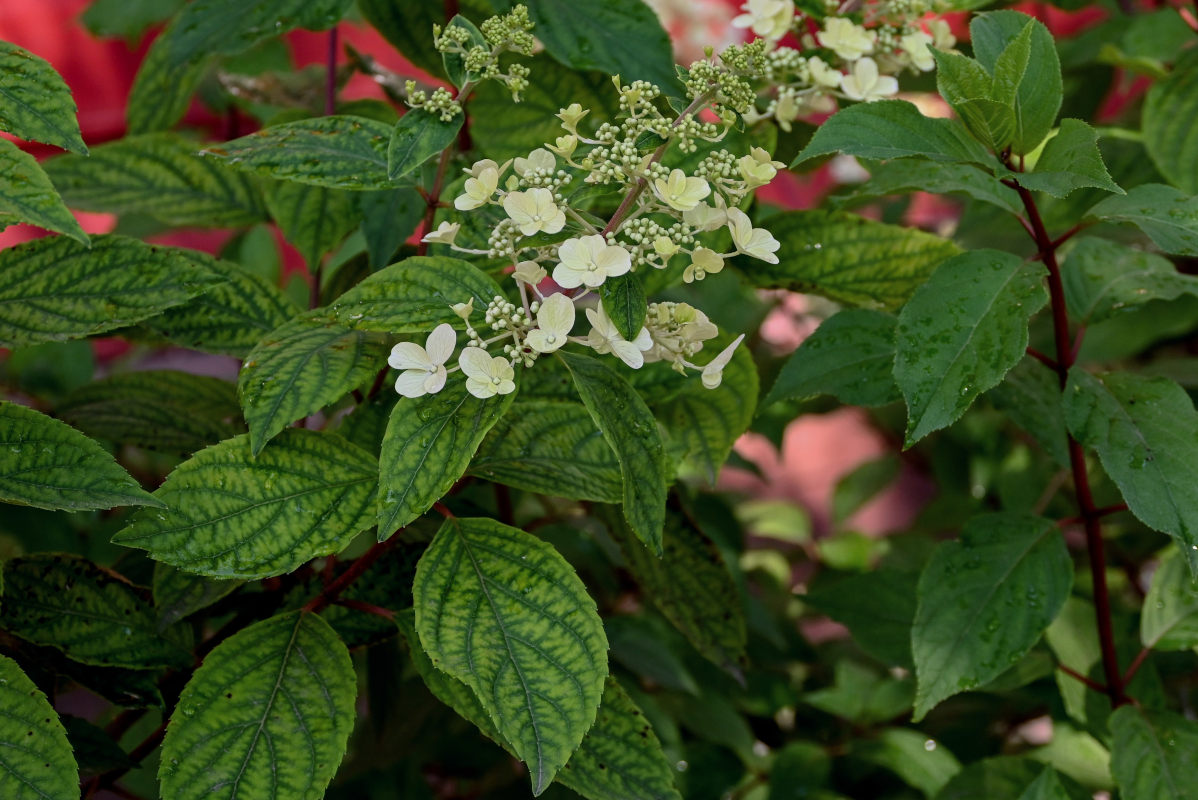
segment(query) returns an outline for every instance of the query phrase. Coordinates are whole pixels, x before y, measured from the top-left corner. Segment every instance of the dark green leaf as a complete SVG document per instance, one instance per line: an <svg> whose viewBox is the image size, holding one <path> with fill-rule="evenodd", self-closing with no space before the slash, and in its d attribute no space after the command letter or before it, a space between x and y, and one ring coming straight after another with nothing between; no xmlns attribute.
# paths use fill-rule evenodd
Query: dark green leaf
<svg viewBox="0 0 1198 800"><path fill-rule="evenodd" d="M1161 175L1176 187L1191 195L1198 194L1198 128L1191 124L1198 116L1198 50L1191 49L1183 55L1167 78L1154 84L1145 98L1142 122L1145 147ZM1163 9L1162 14L1177 20L1177 12ZM1186 30L1185 37L1192 39L1192 33Z"/></svg>
<svg viewBox="0 0 1198 800"><path fill-rule="evenodd" d="M1154 572L1151 585L1143 606L1140 622L1141 641L1146 648L1161 650L1186 650L1198 645L1198 588L1189 570L1185 559L1176 551L1170 551Z"/></svg>
<svg viewBox="0 0 1198 800"><path fill-rule="evenodd" d="M1015 102L1013 97L997 98L996 81L979 62L958 53L933 50L936 68L937 89L962 120L973 136L991 150L999 153L1009 144L1015 132L1016 122ZM1024 51L1024 64L1026 68L1026 51Z"/></svg>
<svg viewBox="0 0 1198 800"><path fill-rule="evenodd" d="M1110 725L1114 739L1111 760L1111 773L1125 800L1191 800L1198 797L1198 727L1193 721L1169 712L1147 710L1128 704L1116 709L1111 716Z"/></svg>
<svg viewBox="0 0 1198 800"><path fill-rule="evenodd" d="M647 313L647 301L645 291L639 279L634 273L628 273L621 276L607 279L600 288L603 308L623 338L628 341L633 341L644 326Z"/></svg>
<svg viewBox="0 0 1198 800"><path fill-rule="evenodd" d="M323 257L334 249L360 222L353 197L349 192L296 182L280 181L269 188L266 194L266 202L272 218L276 221L285 238L299 251L310 271L315 272Z"/></svg>
<svg viewBox="0 0 1198 800"><path fill-rule="evenodd" d="M1040 780L1045 771L1052 772L1051 768L1026 757L1001 756L984 759L970 764L951 779L936 797L936 800L995 800L999 798L1018 798L1022 800L1032 800L1024 794ZM1068 800L1089 800L1092 794L1066 778L1057 777L1057 782L1064 786ZM1051 800L1058 800L1050 795Z"/></svg>
<svg viewBox="0 0 1198 800"><path fill-rule="evenodd" d="M0 41L0 130L7 131L22 139L39 141L85 155L89 150L82 140L76 116L76 106L68 87L57 72L43 59L12 43Z"/></svg>
<svg viewBox="0 0 1198 800"><path fill-rule="evenodd" d="M80 17L80 21L89 32L98 37L120 37L134 43L152 25L168 20L184 5L185 0L93 0Z"/></svg>
<svg viewBox="0 0 1198 800"><path fill-rule="evenodd" d="M843 525L854 514L894 483L902 467L899 457L892 453L887 453L878 458L864 462L838 480L833 491L832 502L832 513L834 521Z"/></svg>
<svg viewBox="0 0 1198 800"><path fill-rule="evenodd" d="M401 188L374 192L358 192L357 199L371 267L377 270L390 263L396 252L414 231L426 208L425 200L414 189Z"/></svg>
<svg viewBox="0 0 1198 800"><path fill-rule="evenodd" d="M0 654L0 707L5 711L0 717L0 746L5 754L0 777L0 795L10 800L54 800L76 797L79 793L79 771L72 748L62 724L46 697L24 673L14 661Z"/></svg>
<svg viewBox="0 0 1198 800"><path fill-rule="evenodd" d="M865 760L890 770L901 777L905 783L919 790L927 797L933 797L955 775L961 771L961 764L947 747L930 739L923 732L907 728L886 728L873 740L867 740L854 747L854 753Z"/></svg>
<svg viewBox="0 0 1198 800"><path fill-rule="evenodd" d="M910 668L912 664L910 631L915 617L918 573L883 569L865 574L851 575L828 585L816 584L803 600L831 618L849 628L855 642L868 654L888 665Z"/></svg>
<svg viewBox="0 0 1198 800"><path fill-rule="evenodd" d="M416 108L404 114L391 132L387 153L388 178L395 181L411 172L433 156L440 153L452 145L462 125L463 116L460 112L448 122L422 108Z"/></svg>
<svg viewBox="0 0 1198 800"><path fill-rule="evenodd" d="M1198 199L1169 186L1158 184L1144 184L1128 191L1126 195L1106 198L1087 212L1088 217L1114 222L1129 222L1136 225L1164 252L1182 255L1198 256Z"/></svg>
<svg viewBox="0 0 1198 800"><path fill-rule="evenodd" d="M1060 62L1052 35L1042 23L1020 12L1005 10L975 15L969 27L975 58L998 79L1000 57L1010 44L1031 24L1029 55L1026 70L1022 71L1015 94L1016 127L1011 144L1014 153L1021 154L1033 151L1052 129L1061 105L1063 92Z"/></svg>
<svg viewBox="0 0 1198 800"><path fill-rule="evenodd" d="M1153 300L1161 299L1172 300L1184 294L1198 294L1198 278L1179 273L1170 261L1160 256L1134 249L1103 239L1087 237L1079 240L1069 253L1062 267L1062 276L1069 313L1081 324L1087 325L1102 321Z"/></svg>
<svg viewBox="0 0 1198 800"><path fill-rule="evenodd" d="M164 629L184 618L217 602L243 585L243 580L215 580L177 569L158 561L154 566L153 585L152 589L154 605L157 610L160 627Z"/></svg>
<svg viewBox="0 0 1198 800"><path fill-rule="evenodd" d="M1002 382L987 394L997 409L1001 410L1017 425L1027 431L1060 466L1069 467L1069 460L1064 419L1060 399L1060 389L1056 373L1044 364L1029 356L1025 358L1007 373Z"/></svg>
<svg viewBox="0 0 1198 800"><path fill-rule="evenodd" d="M856 187L851 194L843 198L830 198L838 207L866 202L879 197L920 191L938 194L962 194L976 200L994 205L1014 214L1023 214L1023 208L1015 191L1002 183L995 176L972 165L906 159L868 165L870 180Z"/></svg>
<svg viewBox="0 0 1198 800"><path fill-rule="evenodd" d="M1045 192L1055 197L1063 198L1080 188L1093 187L1118 194L1126 194L1112 179L1103 161L1097 145L1098 136L1096 131L1087 124L1078 120L1063 119L1057 134L1049 140L1036 163L1035 171L1026 173L1010 173L1011 177L1027 188Z"/></svg>
<svg viewBox="0 0 1198 800"><path fill-rule="evenodd" d="M28 223L69 236L86 245L89 239L65 205L49 178L33 157L5 139L0 139L0 229L11 223Z"/></svg>
<svg viewBox="0 0 1198 800"><path fill-rule="evenodd" d="M68 739L78 761L81 776L95 776L114 769L129 770L136 766L114 740L101 728L79 717L64 715L62 720Z"/></svg>
<svg viewBox="0 0 1198 800"><path fill-rule="evenodd" d="M470 81L476 81L480 76L476 73L467 73L465 66L465 58L461 53L442 53L443 66L446 73L454 85L460 88ZM491 52L491 47L479 29L468 19L460 14L455 14L445 27L453 27L460 28L466 31L469 37L462 45L467 51L476 46L482 47L486 52Z"/></svg>

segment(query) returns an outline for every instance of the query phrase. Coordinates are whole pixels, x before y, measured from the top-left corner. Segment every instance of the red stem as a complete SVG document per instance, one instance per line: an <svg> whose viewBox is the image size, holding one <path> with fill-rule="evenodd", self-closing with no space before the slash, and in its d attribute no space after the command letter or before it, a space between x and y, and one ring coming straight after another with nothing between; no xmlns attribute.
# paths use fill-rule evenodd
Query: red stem
<svg viewBox="0 0 1198 800"><path fill-rule="evenodd" d="M324 588L321 592L303 607L303 611L310 613L318 613L336 600L340 594L362 576L371 565L389 549L399 542L400 537L397 531L385 540L374 545L365 553L351 563L348 569Z"/></svg>
<svg viewBox="0 0 1198 800"><path fill-rule="evenodd" d="M1057 668L1065 674L1077 680L1090 688L1100 692L1106 693L1106 687L1099 683L1063 664L1058 664Z"/></svg>
<svg viewBox="0 0 1198 800"><path fill-rule="evenodd" d="M395 616L395 612L380 606L357 600L339 598L333 601L333 604L347 608L360 611L385 618L385 619L393 621Z"/></svg>

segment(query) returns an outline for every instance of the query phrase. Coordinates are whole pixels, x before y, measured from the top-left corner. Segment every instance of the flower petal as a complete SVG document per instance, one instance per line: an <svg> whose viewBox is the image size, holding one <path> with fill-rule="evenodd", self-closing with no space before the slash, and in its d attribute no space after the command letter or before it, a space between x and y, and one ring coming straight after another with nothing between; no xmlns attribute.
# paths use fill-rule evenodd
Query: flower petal
<svg viewBox="0 0 1198 800"><path fill-rule="evenodd" d="M396 369L418 369L426 371L430 370L435 366L424 348L412 342L400 342L393 347L388 358L388 365Z"/></svg>
<svg viewBox="0 0 1198 800"><path fill-rule="evenodd" d="M430 373L422 370L408 370L400 373L395 382L395 391L404 397L413 398L421 397L427 393L426 382L430 377Z"/></svg>
<svg viewBox="0 0 1198 800"><path fill-rule="evenodd" d="M425 348L431 363L435 365L443 365L453 353L456 343L456 333L451 325L447 323L441 323L427 337Z"/></svg>
<svg viewBox="0 0 1198 800"><path fill-rule="evenodd" d="M483 381L490 382L492 357L482 348L474 347L466 347L459 356L458 363L464 373L468 378Z"/></svg>

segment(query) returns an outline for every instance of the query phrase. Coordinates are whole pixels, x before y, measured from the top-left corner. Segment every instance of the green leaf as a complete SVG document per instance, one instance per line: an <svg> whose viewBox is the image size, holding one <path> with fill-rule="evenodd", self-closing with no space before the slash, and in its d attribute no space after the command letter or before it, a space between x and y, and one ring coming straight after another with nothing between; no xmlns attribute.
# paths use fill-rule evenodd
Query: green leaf
<svg viewBox="0 0 1198 800"><path fill-rule="evenodd" d="M320 800L340 763L355 719L356 677L348 651L329 625L316 615L293 611L258 622L231 636L210 653L185 686L166 731L159 770L163 800L196 800L218 796L230 798L265 796L303 800Z"/></svg>
<svg viewBox="0 0 1198 800"><path fill-rule="evenodd" d="M1183 54L1168 77L1153 84L1145 98L1142 120L1145 147L1161 175L1173 185L1190 195L1198 194L1198 130L1190 122L1198 117L1198 51L1191 49ZM1178 16L1176 12L1166 11L1169 16L1176 20Z"/></svg>
<svg viewBox="0 0 1198 800"><path fill-rule="evenodd" d="M354 198L348 192L300 183L281 181L268 188L265 199L271 216L277 223L284 236L299 252L311 272L315 272L323 257L334 249L360 223Z"/></svg>
<svg viewBox="0 0 1198 800"><path fill-rule="evenodd" d="M1002 99L994 96L1000 92L995 85L996 81L979 62L955 52L942 52L932 49L936 64L937 89L960 117L972 135L992 151L1001 152L1009 143L1015 131L1016 119L1013 96Z"/></svg>
<svg viewBox="0 0 1198 800"><path fill-rule="evenodd" d="M1086 123L1072 119L1063 119L1057 134L1049 139L1036 164L1034 172L1008 174L1026 188L1045 192L1055 197L1063 198L1080 188L1093 187L1118 194L1126 194L1112 179L1104 163L1097 144L1098 138L1097 132Z"/></svg>
<svg viewBox="0 0 1198 800"><path fill-rule="evenodd" d="M621 502L623 489L619 463L582 403L548 400L522 400L516 402L494 426L483 441L468 470L469 474L499 483L542 494L570 499L612 503Z"/></svg>
<svg viewBox="0 0 1198 800"><path fill-rule="evenodd" d="M842 198L829 198L837 208L850 204L857 205L881 197L920 191L938 194L962 194L979 201L988 203L1014 214L1022 214L1024 210L1014 189L1003 184L995 176L972 165L906 159L866 165L872 177L853 189L852 193Z"/></svg>
<svg viewBox="0 0 1198 800"><path fill-rule="evenodd" d="M45 696L11 658L0 655L0 706L5 712L0 718L0 748L5 753L4 769L0 771L0 795L11 800L39 800L76 797L79 793L79 769L61 721Z"/></svg>
<svg viewBox="0 0 1198 800"><path fill-rule="evenodd" d="M1065 424L1062 410L1060 388L1056 372L1029 356L1018 363L988 395L995 407L1004 412L1011 421L1030 434L1051 457L1062 467L1070 466Z"/></svg>
<svg viewBox="0 0 1198 800"><path fill-rule="evenodd" d="M65 715L60 719L79 765L80 777L92 777L115 769L128 770L133 769L136 765L105 730L79 717Z"/></svg>
<svg viewBox="0 0 1198 800"><path fill-rule="evenodd" d="M1062 784L1056 772L1050 767L1045 767L1039 777L1029 785L1025 791L1019 796L1018 800L1069 800L1070 796Z"/></svg>
<svg viewBox="0 0 1198 800"><path fill-rule="evenodd" d="M169 64L169 50L162 42L165 32L152 44L140 66L126 103L126 132L133 135L169 129L184 116L191 104L191 99L207 74L210 60L202 59L178 65Z"/></svg>
<svg viewBox="0 0 1198 800"><path fill-rule="evenodd" d="M600 291L603 308L621 335L628 341L633 341L644 326L647 313L647 301L644 288L635 274L627 273L621 276L610 278L601 285Z"/></svg>
<svg viewBox="0 0 1198 800"><path fill-rule="evenodd" d="M995 158L956 120L925 117L912 103L900 100L883 100L875 102L857 104L840 110L819 127L812 139L792 163L792 167L812 158L839 152L857 157L886 160L899 158L920 157L936 161L973 163L991 167Z"/></svg>
<svg viewBox="0 0 1198 800"><path fill-rule="evenodd" d="M0 400L0 501L53 510L105 509L125 505L160 505L98 444L64 423L26 407Z"/></svg>
<svg viewBox="0 0 1198 800"><path fill-rule="evenodd" d="M85 155L89 151L82 139L76 116L77 109L68 87L57 72L43 59L12 43L0 41L0 130L7 131L22 139L39 141Z"/></svg>
<svg viewBox="0 0 1198 800"><path fill-rule="evenodd" d="M45 237L0 251L0 345L11 347L90 336L134 324L187 301L220 282L221 278L178 252L116 235L95 236L90 247L65 237Z"/></svg>
<svg viewBox="0 0 1198 800"><path fill-rule="evenodd" d="M1111 771L1121 796L1127 800L1191 800L1198 796L1198 728L1193 721L1169 712L1144 710L1128 703L1115 710L1111 716L1110 725L1113 736Z"/></svg>
<svg viewBox="0 0 1198 800"><path fill-rule="evenodd" d="M560 351L559 357L569 371L582 401L620 463L623 480L623 512L636 536L658 555L662 552L662 533L665 520L666 482L665 450L655 419L641 397L620 375L597 359Z"/></svg>
<svg viewBox="0 0 1198 800"><path fill-rule="evenodd" d="M961 771L961 764L948 748L930 739L923 732L905 728L888 728L881 731L876 739L863 741L860 745L853 747L853 754L867 761L885 767L901 777L904 782L920 791L927 797L934 797L952 777Z"/></svg>
<svg viewBox="0 0 1198 800"><path fill-rule="evenodd" d="M972 518L962 530L961 540L940 544L921 574L918 590L918 606L911 634L917 681L915 720L922 719L930 709L949 696L988 683L1026 655L1056 615L1069 594L1073 579L1072 563L1058 527L1049 519L1013 514L988 514Z"/></svg>
<svg viewBox="0 0 1198 800"><path fill-rule="evenodd" d="M907 446L957 420L980 394L995 386L1023 357L1028 343L1028 319L1048 301L1043 285L1044 267L1011 254L992 250L975 250L947 260L914 295L898 316L894 377L908 405Z"/></svg>
<svg viewBox="0 0 1198 800"><path fill-rule="evenodd" d="M86 245L89 239L65 205L50 180L34 158L7 140L0 138L0 229L14 222L29 223L53 231L65 234Z"/></svg>
<svg viewBox="0 0 1198 800"><path fill-rule="evenodd" d="M900 397L893 376L896 319L889 314L867 309L846 309L835 314L821 323L783 365L774 384L762 405L766 407L779 400L804 398L829 393L847 405L878 406L897 401Z"/></svg>
<svg viewBox="0 0 1198 800"><path fill-rule="evenodd" d="M154 566L152 593L154 604L158 617L160 629L165 629L196 612L208 607L232 593L243 585L243 580L215 580L176 569L158 561Z"/></svg>
<svg viewBox="0 0 1198 800"><path fill-rule="evenodd" d="M442 76L444 68L442 54L435 49L433 42L433 26L445 24L445 8L432 3L410 2L403 0L358 0L358 8L365 19L413 65L432 76ZM488 0L478 0L476 5L467 0L461 4L465 13L468 8L471 14L478 7L480 19L495 11Z"/></svg>
<svg viewBox="0 0 1198 800"><path fill-rule="evenodd" d="M1186 650L1198 645L1198 588L1189 570L1186 560L1176 550L1171 550L1154 572L1150 589L1144 602L1140 620L1140 635L1144 647L1159 650Z"/></svg>
<svg viewBox="0 0 1198 800"><path fill-rule="evenodd" d="M1029 56L1026 70L1022 71L1015 94L1016 128L1010 144L1014 153L1023 154L1033 151L1052 129L1061 106L1063 91L1060 62L1052 35L1044 24L1020 12L1005 10L975 15L969 27L975 58L998 79L998 66L1002 52L1031 24Z"/></svg>
<svg viewBox="0 0 1198 800"><path fill-rule="evenodd" d="M843 525L854 514L894 483L900 474L902 466L900 458L895 453L887 453L878 458L864 462L850 471L836 482L832 497L832 515L835 522Z"/></svg>
<svg viewBox="0 0 1198 800"><path fill-rule="evenodd" d="M1144 184L1128 191L1126 195L1107 198L1090 209L1086 217L1113 222L1129 222L1137 226L1164 252L1198 257L1198 198L1161 184Z"/></svg>
<svg viewBox="0 0 1198 800"><path fill-rule="evenodd" d="M1073 368L1063 398L1066 422L1072 435L1085 446L1096 450L1104 469L1119 488L1131 512L1145 524L1175 538L1194 571L1198 558L1198 418L1187 392L1167 378L1150 378L1124 373L1110 373L1099 378Z"/></svg>
<svg viewBox="0 0 1198 800"><path fill-rule="evenodd" d="M170 473L155 495L169 510L136 514L128 526L112 537L115 543L147 550L152 559L198 574L222 578L255 579L288 573L315 557L338 553L361 531L371 526L378 471L372 456L336 435L298 429L286 430L255 456L251 454L249 435L242 435L201 451Z"/></svg>
<svg viewBox="0 0 1198 800"><path fill-rule="evenodd" d="M408 188L357 193L357 199L362 221L361 225L366 240L371 268L377 270L390 263L396 252L415 230L426 208L426 203L416 190Z"/></svg>
<svg viewBox="0 0 1198 800"><path fill-rule="evenodd" d="M916 589L919 573L884 569L848 576L828 585L817 583L802 600L849 629L856 644L869 655L888 665L909 668L913 665L911 650L911 629L916 613Z"/></svg>
<svg viewBox="0 0 1198 800"><path fill-rule="evenodd" d="M466 82L479 80L480 76L478 72L468 73L465 67L465 58L461 53L442 53L442 65L446 74L450 79L451 83L460 89ZM463 29L469 37L461 44L468 51L476 46L482 47L485 51L490 52L492 48L478 28L468 19L460 14L455 14L449 21L445 28L455 27Z"/></svg>
<svg viewBox="0 0 1198 800"><path fill-rule="evenodd" d="M1086 237L1078 240L1075 247L1069 251L1061 270L1067 304L1071 316L1084 325L1098 323L1156 299L1172 300L1184 294L1198 294L1198 278L1178 272L1172 263L1161 256L1130 248L1108 240Z"/></svg>
<svg viewBox="0 0 1198 800"><path fill-rule="evenodd" d="M411 109L401 117L391 133L387 150L387 174L390 180L395 181L417 169L421 164L450 147L454 142L463 123L463 114L459 113L448 122L422 108Z"/></svg>
<svg viewBox="0 0 1198 800"><path fill-rule="evenodd" d="M465 472L484 437L511 406L516 394L498 395L482 400L467 393L463 373L454 373L440 392L413 399L401 398L394 407L383 439L379 460L380 479L377 512L378 534L380 541L426 512L449 491Z"/></svg>
<svg viewBox="0 0 1198 800"><path fill-rule="evenodd" d="M595 720L607 668L607 642L594 604L574 570L550 545L522 531L488 519L449 518L419 563L413 588L418 636L436 667L467 684L473 690L503 738L510 742L518 757L528 765L534 794L540 794L578 747Z"/></svg>
<svg viewBox="0 0 1198 800"><path fill-rule="evenodd" d="M1052 769L1027 757L998 756L985 759L971 763L951 779L936 797L936 800L990 800L998 798L1018 798L1022 800L1032 800L1024 794L1040 781L1044 772ZM1093 795L1068 779L1058 776L1056 781L1064 786L1068 800L1088 800ZM1057 800L1056 796L1049 795L1053 800Z"/></svg>
<svg viewBox="0 0 1198 800"><path fill-rule="evenodd" d="M93 0L80 17L80 21L87 30L96 37L120 37L134 44L148 28L173 17L183 5L186 0Z"/></svg>
<svg viewBox="0 0 1198 800"><path fill-rule="evenodd" d="M167 369L116 374L86 385L69 394L55 410L60 418L89 435L115 443L128 444L151 450L186 455L244 431L234 386L228 381Z"/></svg>
<svg viewBox="0 0 1198 800"><path fill-rule="evenodd" d="M184 629L160 630L146 591L130 584L123 578L80 557L62 554L36 554L8 561L4 567L4 601L0 622L6 630L28 641L58 649L72 659L85 664L142 669L157 667L186 667L192 663L190 630Z"/></svg>
<svg viewBox="0 0 1198 800"><path fill-rule="evenodd" d="M885 224L847 213L813 210L780 213L764 224L781 244L777 266L756 260L738 264L750 282L761 288L779 288L822 295L843 304L893 311L903 305L941 262L961 251L951 241L914 229Z"/></svg>
<svg viewBox="0 0 1198 800"><path fill-rule="evenodd" d="M309 312L285 323L262 340L249 354L239 376L238 390L256 456L270 439L292 422L313 413L343 396L369 379L385 364L386 349L378 337L363 332L322 325Z"/></svg>

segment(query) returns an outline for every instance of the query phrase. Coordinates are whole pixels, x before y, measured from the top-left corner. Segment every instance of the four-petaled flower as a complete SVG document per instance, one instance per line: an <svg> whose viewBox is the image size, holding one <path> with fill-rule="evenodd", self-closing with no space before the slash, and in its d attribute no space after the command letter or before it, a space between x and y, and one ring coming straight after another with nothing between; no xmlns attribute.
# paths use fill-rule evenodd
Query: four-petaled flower
<svg viewBox="0 0 1198 800"><path fill-rule="evenodd" d="M876 62L872 58L864 57L853 64L851 73L843 76L841 89L849 99L868 102L895 95L898 90L897 80L892 76L880 75Z"/></svg>
<svg viewBox="0 0 1198 800"><path fill-rule="evenodd" d="M741 334L727 347L713 358L703 369L701 373L701 380L704 387L708 389L716 389L722 381L722 372L733 356L735 350L744 338L744 334Z"/></svg>
<svg viewBox="0 0 1198 800"><path fill-rule="evenodd" d="M516 223L523 235L530 236L542 231L551 234L559 232L564 226L566 221L564 212L555 204L552 192L548 189L537 187L522 192L516 191L508 193L503 199L502 204L509 217Z"/></svg>
<svg viewBox="0 0 1198 800"><path fill-rule="evenodd" d="M689 177L680 169L673 169L667 179L656 178L652 184L654 192L661 200L671 207L684 212L695 208L711 191L711 187L704 178Z"/></svg>
<svg viewBox="0 0 1198 800"><path fill-rule="evenodd" d="M513 169L517 175L523 176L529 171L544 171L551 174L556 168L556 160L552 152L544 148L536 148L526 158L518 157L514 160Z"/></svg>
<svg viewBox="0 0 1198 800"><path fill-rule="evenodd" d="M832 50L842 59L853 61L873 52L877 37L876 33L854 23L849 19L841 17L829 17L825 22L824 30L817 33L819 44Z"/></svg>
<svg viewBox="0 0 1198 800"><path fill-rule="evenodd" d="M816 55L807 59L808 72L813 83L819 87L837 89L841 81L842 73L830 66Z"/></svg>
<svg viewBox="0 0 1198 800"><path fill-rule="evenodd" d="M452 245L461 227L459 223L451 223L443 221L436 230L428 233L422 238L422 242Z"/></svg>
<svg viewBox="0 0 1198 800"><path fill-rule="evenodd" d="M587 344L599 354L612 353L632 369L639 369L644 363L644 352L654 346L648 328L642 327L637 336L630 342L624 339L601 305L596 308L586 308L586 315L592 326L592 330L588 333Z"/></svg>
<svg viewBox="0 0 1198 800"><path fill-rule="evenodd" d="M792 0L748 0L740 7L745 13L733 18L732 25L738 28L750 28L757 36L774 41L779 40L789 31L794 18L794 6Z"/></svg>
<svg viewBox="0 0 1198 800"><path fill-rule="evenodd" d="M540 284L547 276L546 270L535 261L529 260L518 262L515 267L513 273L513 278L518 281L534 287Z"/></svg>
<svg viewBox="0 0 1198 800"><path fill-rule="evenodd" d="M553 280L562 287L569 289L584 285L590 288L598 287L609 277L616 277L631 271L631 257L629 252L619 245L609 245L602 235L589 235L568 240L560 245L558 255L560 262L553 270Z"/></svg>
<svg viewBox="0 0 1198 800"><path fill-rule="evenodd" d="M719 273L724 268L724 259L720 254L706 247L697 247L692 254L692 263L684 270L683 281L689 284L695 280L703 280L707 275Z"/></svg>
<svg viewBox="0 0 1198 800"><path fill-rule="evenodd" d="M400 342L394 346L388 358L388 363L392 368L403 370L395 381L395 390L404 397L415 398L439 392L445 384L447 373L444 364L452 354L456 343L456 333L450 324L441 323L428 335L424 348L412 342Z"/></svg>
<svg viewBox="0 0 1198 800"><path fill-rule="evenodd" d="M899 44L901 49L908 54L913 65L918 69L925 72L930 71L935 68L935 60L929 47L935 41L933 36L922 31L916 31L901 37Z"/></svg>
<svg viewBox="0 0 1198 800"><path fill-rule="evenodd" d="M504 357L493 357L480 347L467 347L461 354L458 361L463 373L467 376L466 387L468 392L477 398L484 399L497 395L509 394L515 390L514 371L510 362Z"/></svg>
<svg viewBox="0 0 1198 800"><path fill-rule="evenodd" d="M780 244L767 229L753 228L747 215L741 210L730 207L727 211L730 232L738 252L748 255L773 264L779 263L779 259L773 254L780 248Z"/></svg>
<svg viewBox="0 0 1198 800"><path fill-rule="evenodd" d="M466 180L463 189L465 193L455 198L454 205L458 210L472 210L486 204L491 198L498 187L499 173L497 168L489 166L480 170L477 175Z"/></svg>
<svg viewBox="0 0 1198 800"><path fill-rule="evenodd" d="M575 305L565 294L554 294L544 299L536 315L538 327L527 334L525 341L535 351L542 354L554 352L565 344L575 321Z"/></svg>

